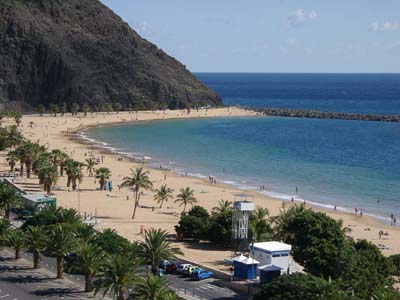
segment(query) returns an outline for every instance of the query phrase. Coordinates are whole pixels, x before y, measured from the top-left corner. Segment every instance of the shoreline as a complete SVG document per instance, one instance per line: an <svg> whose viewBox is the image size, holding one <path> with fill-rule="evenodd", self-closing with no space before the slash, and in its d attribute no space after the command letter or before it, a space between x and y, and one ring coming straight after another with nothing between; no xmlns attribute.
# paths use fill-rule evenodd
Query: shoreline
<svg viewBox="0 0 400 300"><path fill-rule="evenodd" d="M171 201L166 203L163 208L154 207L153 193L149 191L144 191L136 220L131 219L131 211L133 207L131 190L125 189L116 189L117 185L129 174L129 168L143 166L143 162L118 161L120 154L94 148L90 145L73 139L75 132L88 127L120 123L126 124L132 121L158 120L159 115L150 112L135 114L124 113L117 114L96 113L87 117L74 117L67 115L58 118L47 116L26 116L22 118L21 130L25 137L45 145L50 149L59 149L68 153L72 158L83 162L89 150L96 156L104 155L104 162L98 166L110 168L112 175L111 179L115 188L112 192L100 191L94 177L87 176L86 172L79 192L68 191L65 187L66 177L60 177L56 187L53 191L57 199L57 205L78 209L81 213L96 214L99 219L98 229L107 228L115 229L123 236L131 240L141 239L140 226L143 225L145 229L157 227L174 234L174 226L179 222L179 214L182 209L178 207ZM195 196L199 200L198 204L210 211L221 199L233 201L234 195L244 191L222 183L211 184L206 180L188 176L183 177L170 171L151 169L150 177L156 189L160 184L166 184L175 190L174 197L181 187L189 186L195 190ZM350 235L356 238L364 238L378 245L382 244L389 249L383 250L384 255L400 253L400 228L390 227L371 217L367 216L360 217L353 214L325 210L312 207L313 210L321 211L337 220L343 219L343 226L353 229ZM227 268L220 262L230 257L230 251L216 247L207 243L197 245L185 243L175 243L184 251L185 258L225 272ZM168 111L165 115L165 119L179 118L247 116L256 115L236 108L231 108L231 113L225 108L210 109L208 115L203 112L193 112L189 115L181 111ZM277 215L282 208L282 200L275 199L258 193L254 191L249 191L256 205L268 208L271 217ZM379 230L389 231L389 237L379 240L378 235ZM139 120L121 120L133 115ZM33 128L29 127L30 122L34 122ZM32 182L37 182L37 178L33 178ZM147 162L144 168L148 169ZM285 202L289 208L290 203ZM206 250L208 255L203 255Z"/></svg>
<svg viewBox="0 0 400 300"><path fill-rule="evenodd" d="M159 170L159 168L155 166L155 164L164 166L166 162L154 160L150 153L136 153L138 154L142 154L142 159L135 159L135 152L126 152L112 145L107 142L95 139L85 134L86 131L93 128L108 127L130 124L160 121L164 120L152 120L140 121L120 122L104 124L93 125L78 129L73 132L74 137L71 137L71 139L109 154L116 155L130 159L132 163L143 163L150 169L155 170ZM293 197L295 203L306 203L315 209L324 212L332 212L336 206L336 212L353 215L354 208L345 206L341 206L330 203L319 202L316 200L309 199L306 197L303 198L297 195L291 195L269 189L270 190L258 190L256 186L252 187L252 182L249 182L245 177L240 181L234 181L228 178L225 178L218 175L219 183L227 186L231 188L247 192L253 192L266 197L271 198L277 201L283 201L287 203L291 202L291 198ZM207 184L207 175L201 173L189 168L182 170L174 168L169 168L166 170L174 172L177 177L183 172L187 173L187 177L196 178L202 180ZM364 215L375 219L376 221L381 222L385 225L390 225L390 218L384 214L372 213L367 210L362 209ZM176 120L178 118L169 118L164 121ZM263 115L260 117L269 117L264 115Z"/></svg>

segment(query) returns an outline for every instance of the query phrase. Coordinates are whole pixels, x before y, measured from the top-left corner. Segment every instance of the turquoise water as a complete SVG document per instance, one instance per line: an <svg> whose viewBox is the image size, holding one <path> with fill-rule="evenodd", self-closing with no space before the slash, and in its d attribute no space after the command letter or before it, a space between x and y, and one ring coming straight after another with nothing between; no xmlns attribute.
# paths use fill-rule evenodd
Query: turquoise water
<svg viewBox="0 0 400 300"><path fill-rule="evenodd" d="M88 129L86 135L97 140L105 142L120 151L130 153L142 153L152 158L151 163L155 168L160 165L201 177L215 176L219 180L242 188L258 190L260 185L265 185L267 194L285 199L293 197L298 200L304 199L328 207L335 205L343 209L351 210L355 207L362 208L365 212L380 216L386 216L392 213L400 214L400 124L356 121L253 117L229 118L156 121ZM294 192L297 185L298 193Z"/></svg>

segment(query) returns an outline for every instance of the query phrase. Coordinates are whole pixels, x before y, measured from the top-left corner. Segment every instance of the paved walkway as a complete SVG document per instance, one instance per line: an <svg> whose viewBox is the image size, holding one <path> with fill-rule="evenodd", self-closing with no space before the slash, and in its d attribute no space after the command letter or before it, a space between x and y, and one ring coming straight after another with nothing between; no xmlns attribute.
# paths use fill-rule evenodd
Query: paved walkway
<svg viewBox="0 0 400 300"><path fill-rule="evenodd" d="M99 296L94 298L92 293L83 293L83 283L82 286L68 279L55 279L56 275L53 271L42 268L37 270L32 269L32 262L24 258L15 260L11 251L4 249L0 251L0 300L60 300L58 299L69 300L100 299L110 299Z"/></svg>

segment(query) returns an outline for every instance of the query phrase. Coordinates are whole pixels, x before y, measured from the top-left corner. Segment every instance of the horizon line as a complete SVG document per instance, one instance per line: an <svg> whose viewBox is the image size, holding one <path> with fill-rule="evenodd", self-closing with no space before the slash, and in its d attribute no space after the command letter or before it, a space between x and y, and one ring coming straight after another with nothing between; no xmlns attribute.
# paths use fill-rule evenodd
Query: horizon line
<svg viewBox="0 0 400 300"><path fill-rule="evenodd" d="M364 75L362 74L369 75L367 74L375 75L373 74L380 75L378 74L387 75L400 75L400 72L260 72L240 71L189 71L194 74L198 73L209 74L347 74Z"/></svg>

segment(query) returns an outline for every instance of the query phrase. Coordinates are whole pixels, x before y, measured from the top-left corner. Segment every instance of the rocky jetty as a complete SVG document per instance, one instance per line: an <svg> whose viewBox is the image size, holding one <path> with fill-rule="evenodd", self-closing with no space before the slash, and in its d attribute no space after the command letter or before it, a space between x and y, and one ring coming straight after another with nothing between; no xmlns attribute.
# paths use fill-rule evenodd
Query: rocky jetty
<svg viewBox="0 0 400 300"><path fill-rule="evenodd" d="M364 121L369 121L392 122L400 122L400 115L381 115L359 114L352 113L334 112L324 112L316 110L302 110L296 109L274 108L253 108L247 107L247 109L255 111L267 116L291 117L300 118L306 118L329 119L357 120Z"/></svg>
<svg viewBox="0 0 400 300"><path fill-rule="evenodd" d="M47 105L51 103L60 104L66 102L70 107L73 103L95 106L119 102L122 106L151 108L155 103L171 108L201 105L222 105L222 99L190 73L185 66L150 42L140 37L133 29L111 10L97 0L1 0L0 5L0 106L15 104L28 109L41 104Z"/></svg>

